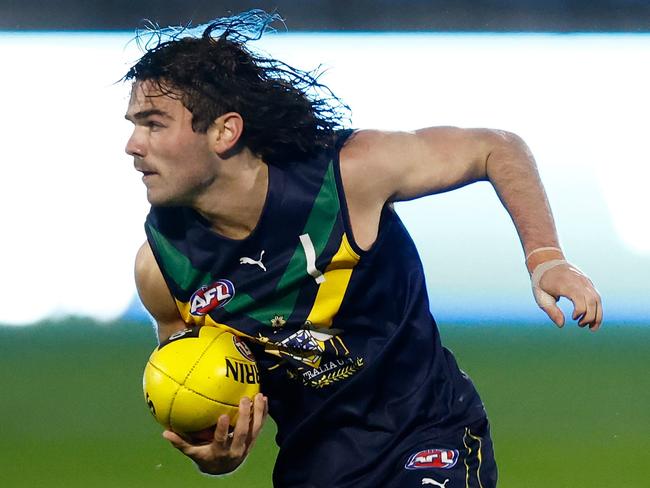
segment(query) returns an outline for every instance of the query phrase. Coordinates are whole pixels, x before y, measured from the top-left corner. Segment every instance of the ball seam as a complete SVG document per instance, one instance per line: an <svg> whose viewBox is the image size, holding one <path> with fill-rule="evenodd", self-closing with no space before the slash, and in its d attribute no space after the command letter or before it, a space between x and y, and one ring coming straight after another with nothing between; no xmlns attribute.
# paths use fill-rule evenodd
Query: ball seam
<svg viewBox="0 0 650 488"><path fill-rule="evenodd" d="M238 405L232 404L211 398L183 384L178 383L174 378L162 370L152 363L149 363L152 367L171 380L179 386L179 387L176 391L172 400L170 403L170 417L171 415L171 410L173 407L173 402L178 392L182 387L193 393L212 402L228 406L234 407L238 407Z"/></svg>

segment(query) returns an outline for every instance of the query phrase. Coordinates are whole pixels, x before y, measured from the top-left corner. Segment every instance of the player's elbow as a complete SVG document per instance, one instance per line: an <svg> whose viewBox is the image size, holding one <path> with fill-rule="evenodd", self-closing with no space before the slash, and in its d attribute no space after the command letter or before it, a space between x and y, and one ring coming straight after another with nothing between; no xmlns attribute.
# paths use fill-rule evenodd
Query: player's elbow
<svg viewBox="0 0 650 488"><path fill-rule="evenodd" d="M532 155L525 141L517 134L504 130L490 129L486 131L486 152L482 171L486 179L489 179L489 175L499 166L513 162L532 161Z"/></svg>
<svg viewBox="0 0 650 488"><path fill-rule="evenodd" d="M490 131L492 134L496 145L503 145L509 147L525 147L526 145L523 139L518 135L512 132L506 131L505 130L491 129Z"/></svg>

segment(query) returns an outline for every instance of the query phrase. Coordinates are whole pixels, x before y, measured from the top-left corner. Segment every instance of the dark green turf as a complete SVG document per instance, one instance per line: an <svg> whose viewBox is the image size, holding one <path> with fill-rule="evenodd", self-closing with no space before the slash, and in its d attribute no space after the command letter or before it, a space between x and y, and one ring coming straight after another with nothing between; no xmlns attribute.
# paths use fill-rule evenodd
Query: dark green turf
<svg viewBox="0 0 650 488"><path fill-rule="evenodd" d="M552 325L528 326L521 327L444 327L443 336L448 346L455 351L461 365L474 380L480 391L489 413L500 471L500 487L602 488L620 487L643 488L650 485L650 327L610 325L595 333L571 325L560 331Z"/></svg>
<svg viewBox="0 0 650 488"><path fill-rule="evenodd" d="M152 330L146 325L121 323L103 327L81 319L22 328L0 327L0 411L2 422L0 441L0 487L139 487L271 487L270 474L276 449L273 443L274 427L269 423L248 462L234 475L220 478L206 478L160 437L160 428L154 423L141 397L141 375L144 362L155 345ZM650 327L610 325L596 334L570 327L560 332L547 324L535 327L442 325L443 339L478 386L490 414L503 488L609 488L613 487L646 488L650 483Z"/></svg>

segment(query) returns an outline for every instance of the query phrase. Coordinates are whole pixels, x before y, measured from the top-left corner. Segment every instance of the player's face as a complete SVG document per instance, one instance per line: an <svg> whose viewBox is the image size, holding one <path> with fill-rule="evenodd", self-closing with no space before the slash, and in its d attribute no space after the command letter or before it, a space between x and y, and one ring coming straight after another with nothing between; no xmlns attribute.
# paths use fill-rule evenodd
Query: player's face
<svg viewBox="0 0 650 488"><path fill-rule="evenodd" d="M190 205L214 181L216 153L210 149L208 134L194 132L191 126L192 114L179 100L162 94L150 82L134 82L127 112L125 117L134 124L133 132L126 145L126 152L133 157L135 169L143 174L142 179L147 189L147 199L153 205Z"/></svg>

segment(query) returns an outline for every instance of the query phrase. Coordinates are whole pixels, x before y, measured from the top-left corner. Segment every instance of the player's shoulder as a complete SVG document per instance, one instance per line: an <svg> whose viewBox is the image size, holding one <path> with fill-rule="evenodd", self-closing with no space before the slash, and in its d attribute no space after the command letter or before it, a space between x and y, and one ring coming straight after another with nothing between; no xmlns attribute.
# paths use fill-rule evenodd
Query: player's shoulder
<svg viewBox="0 0 650 488"><path fill-rule="evenodd" d="M145 241L138 250L135 262L135 274L136 288L142 303L156 321L158 330L159 338L163 339L175 331L183 329L185 325L180 315L175 302L166 283L149 243Z"/></svg>
<svg viewBox="0 0 650 488"><path fill-rule="evenodd" d="M392 191L392 183L399 175L400 169L397 163L408 149L410 136L409 132L364 129L355 131L349 138L342 148L339 156L341 175L348 199L359 195L363 200L368 199L373 202L378 199L382 204Z"/></svg>
<svg viewBox="0 0 650 488"><path fill-rule="evenodd" d="M134 270L136 285L139 292L145 292L152 289L156 289L165 286L163 277L150 245L146 240L140 247L136 254Z"/></svg>
<svg viewBox="0 0 650 488"><path fill-rule="evenodd" d="M373 129L361 129L353 132L348 139L342 149L341 154L341 159L361 159L371 157L383 153L388 149L399 149L400 145L406 143L413 132L399 131L389 131Z"/></svg>
<svg viewBox="0 0 650 488"><path fill-rule="evenodd" d="M368 171L373 171L376 176L381 178L394 172L399 172L399 165L395 165L396 161L411 157L421 144L421 131L391 131L371 129L356 130L346 142L340 153L340 161L341 167L350 172L357 172L366 178L373 177Z"/></svg>
<svg viewBox="0 0 650 488"><path fill-rule="evenodd" d="M152 264L156 264L154 255L150 245L148 241L144 241L144 242L139 248L136 254L135 261L135 270L136 276L145 272L149 269Z"/></svg>

